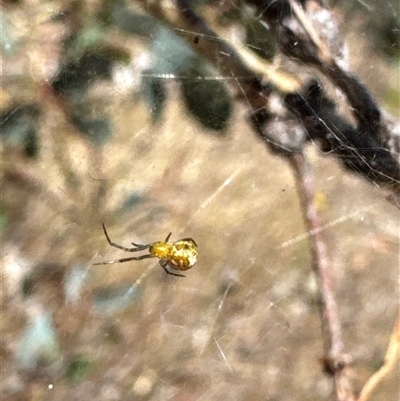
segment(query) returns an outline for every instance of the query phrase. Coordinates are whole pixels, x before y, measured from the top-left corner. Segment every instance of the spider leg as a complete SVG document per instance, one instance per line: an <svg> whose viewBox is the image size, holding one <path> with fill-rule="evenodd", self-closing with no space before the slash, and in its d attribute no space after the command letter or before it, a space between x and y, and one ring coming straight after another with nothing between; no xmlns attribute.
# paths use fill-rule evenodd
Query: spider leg
<svg viewBox="0 0 400 401"><path fill-rule="evenodd" d="M147 249L153 244L137 244L132 242L132 244L136 247L135 249L139 250L137 251Z"/></svg>
<svg viewBox="0 0 400 401"><path fill-rule="evenodd" d="M150 244L143 245L132 243L132 244L136 246L133 248L128 248L115 243L111 241L109 236L106 230L104 223L102 223L104 233L107 239L108 243L112 246L125 251L130 252L135 252L143 250L149 248Z"/></svg>
<svg viewBox="0 0 400 401"><path fill-rule="evenodd" d="M185 275L171 272L165 267L168 265L168 261L164 261L160 260L159 263L160 265L167 274L179 277L186 277Z"/></svg>
<svg viewBox="0 0 400 401"><path fill-rule="evenodd" d="M94 263L94 265L102 265L118 263L122 263L127 262L133 260L141 260L149 258L154 258L154 256L150 254L146 255L144 255L137 257L133 257L125 258L114 260L103 262Z"/></svg>
<svg viewBox="0 0 400 401"><path fill-rule="evenodd" d="M192 242L197 248L197 245L195 241L191 238L184 238L179 241L188 241Z"/></svg>
<svg viewBox="0 0 400 401"><path fill-rule="evenodd" d="M168 241L172 233L170 232L166 238L165 242L169 242Z"/></svg>

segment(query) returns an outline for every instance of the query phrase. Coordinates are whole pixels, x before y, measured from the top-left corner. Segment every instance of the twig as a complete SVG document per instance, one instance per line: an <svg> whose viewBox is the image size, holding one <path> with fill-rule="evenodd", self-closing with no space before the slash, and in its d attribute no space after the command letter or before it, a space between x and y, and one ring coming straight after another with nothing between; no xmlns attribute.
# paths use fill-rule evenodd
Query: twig
<svg viewBox="0 0 400 401"><path fill-rule="evenodd" d="M337 401L351 401L356 400L351 389L346 367L350 361L349 356L343 354L343 346L341 328L335 296L330 272L331 268L326 244L321 228L321 224L317 210L314 201L314 189L313 178L310 170L302 153L297 153L288 157L297 180L297 187L303 213L304 219L310 234L310 248L312 263L312 267L318 279L320 292L320 311L325 355L323 359L325 369L328 373L333 374Z"/></svg>
<svg viewBox="0 0 400 401"><path fill-rule="evenodd" d="M320 59L327 63L332 61L332 56L328 48L322 40L305 14L303 10L296 0L288 0L291 7L294 13L299 21L318 49Z"/></svg>

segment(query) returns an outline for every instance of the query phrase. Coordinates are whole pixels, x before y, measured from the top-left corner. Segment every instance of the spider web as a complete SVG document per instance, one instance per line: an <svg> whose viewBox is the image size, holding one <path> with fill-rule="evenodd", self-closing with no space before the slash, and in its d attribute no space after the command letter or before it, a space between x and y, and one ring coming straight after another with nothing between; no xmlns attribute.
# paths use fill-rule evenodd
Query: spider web
<svg viewBox="0 0 400 401"><path fill-rule="evenodd" d="M14 323L12 318L22 311L31 319L53 316L53 324L41 323L52 344L61 338L57 361L46 370L40 360L51 357L38 351L27 363L31 378L19 373L21 359L13 359L13 371L4 382L9 395L15 378L24 386L31 380L52 391L52 398L121 399L256 399L297 400L327 399L331 393L330 380L322 372L318 361L322 353L316 282L310 268L308 234L303 223L292 172L284 159L270 153L253 133L248 120L244 76L227 76L214 72L198 80L228 83L230 95L243 97L233 102L233 111L224 134L209 131L189 113L180 88L189 75L172 71L170 75L147 71L154 55L139 39L122 38L137 56L129 74L123 67L115 68L112 82L98 82L88 91L91 111L106 111L115 125L115 135L99 150L77 135L71 135L71 128L54 125L61 117L52 109L43 121L44 154L36 166L22 164L13 171L15 180L24 168L31 184L29 196L18 196L27 202L14 208L30 212L25 220L13 222L4 275L10 278L18 265L33 271L39 292L29 292L30 309L18 297L15 284L5 317L10 324L5 338L20 357L38 343L27 325ZM362 363L366 372L372 372L383 352L397 307L398 295L397 273L399 237L397 210L386 202L384 192L345 170L333 156L319 152L318 141L311 140L305 150L316 181L315 201L325 223L322 228L327 238L347 350ZM199 245L199 260L184 279L167 276L154 260L99 267L90 263L126 256L123 252L109 247L100 227L103 220L113 241L125 246L162 240L172 230L172 240L192 236ZM159 78L166 86L167 100L157 125L149 121L149 112L143 100L143 80ZM396 384L389 381L380 396L395 400ZM271 99L278 116L283 104L281 99ZM55 266L65 265L66 272L60 281ZM370 69L382 61L370 57L367 64ZM38 267L43 260L54 264L42 271ZM288 143L297 137L295 130L287 135ZM18 344L14 333L27 333ZM53 132L64 133L55 140ZM43 215L49 220L44 228ZM196 36L196 30L184 33ZM323 89L330 89L324 80Z"/></svg>
<svg viewBox="0 0 400 401"><path fill-rule="evenodd" d="M170 369L190 386L204 374L204 365L213 372L207 386L199 388L199 393L206 399L222 397L227 391L231 395L254 390L261 374L265 374L262 392L268 391L271 396L291 397L301 389L320 385L320 395L328 395L326 379L320 374L318 364L310 368L303 384L298 387L292 385L292 378L307 354L307 361L317 360L321 355L321 347L314 347L319 338L316 302L316 284L310 271L305 267L309 265L307 240L309 235L303 227L289 170L273 156L268 162L264 149L259 150L258 140L248 137L248 128L241 121L246 112L238 107L240 117L232 125L237 125L230 144L223 143L215 152L216 159L209 155L210 148L196 161L190 160L195 150L180 164L169 173L164 175L162 187L168 192L176 181L193 166L207 164L205 176L197 175L193 185L189 184L190 196L184 198L184 218L177 224L178 237L197 234L196 240L200 245L200 260L193 270L188 272L191 281L188 285L175 282L157 299L161 303L164 296L176 300L152 311L152 317L157 316L158 330L165 332L166 342L172 335L179 346L166 356L161 348L157 354L169 359L182 352L196 354L186 362L193 370ZM334 275L340 283L348 266L351 275L359 277L370 266L383 264L379 260L386 253L396 255L398 236L396 218L382 219L387 211L378 192L371 189L370 185L343 171L333 158L326 160L311 146L308 153L321 187L316 199L327 223L322 227L332 245L331 251L335 269ZM357 298L352 280L339 286L339 293L343 295L343 305L355 305ZM141 273L134 286L151 286L147 278L158 268L156 263ZM389 298L374 305L376 315L388 312ZM248 384L232 385L228 376L238 374L247 378ZM177 134L181 137L197 135L198 129L188 122L188 129ZM141 381L153 375L155 370L145 370L136 383L138 392ZM179 105L178 112L167 109L166 115L186 115ZM166 387L157 394L178 394L180 390L173 390ZM229 391L223 386L220 394L217 389L220 382L229 383ZM178 77L164 77L171 82L171 90L178 90L173 84ZM366 282L377 279L372 271L364 278ZM311 326L316 334L311 341L307 340ZM382 251L382 237L384 242L391 250ZM221 158L219 151L225 156L223 166L218 162ZM187 301L190 305L188 313L182 308ZM229 77L216 76L216 80L231 80ZM204 227L210 227L203 238L201 232ZM372 308L371 302L366 301L366 293L360 296ZM171 195L175 204L181 196ZM389 285L395 288L395 280L389 279ZM374 250L367 251L371 239ZM195 188L207 180L208 185ZM211 147L219 147L212 139ZM346 317L351 320L354 310ZM241 79L233 78L239 86ZM196 148L192 138L190 147ZM357 337L356 329L350 335ZM192 196L200 201L193 203ZM178 150L178 159L183 154ZM362 304L358 313L363 313ZM307 396L302 393L299 400ZM175 124L166 122L167 127Z"/></svg>

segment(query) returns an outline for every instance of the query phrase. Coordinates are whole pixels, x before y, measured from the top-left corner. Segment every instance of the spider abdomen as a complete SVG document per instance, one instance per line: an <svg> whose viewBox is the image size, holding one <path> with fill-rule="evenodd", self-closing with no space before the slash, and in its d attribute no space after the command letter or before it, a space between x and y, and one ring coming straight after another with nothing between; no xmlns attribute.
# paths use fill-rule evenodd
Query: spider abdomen
<svg viewBox="0 0 400 401"><path fill-rule="evenodd" d="M192 239L185 239L169 244L170 243L160 242L154 243L149 250L151 254L160 259L164 261L173 269L182 271L187 270L194 266L197 261L197 256L198 254L196 245Z"/></svg>

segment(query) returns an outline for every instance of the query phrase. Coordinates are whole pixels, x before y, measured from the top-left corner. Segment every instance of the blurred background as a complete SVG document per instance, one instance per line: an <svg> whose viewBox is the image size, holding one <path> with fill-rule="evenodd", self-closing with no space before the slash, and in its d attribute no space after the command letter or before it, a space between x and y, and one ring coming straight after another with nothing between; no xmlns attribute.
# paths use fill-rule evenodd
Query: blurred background
<svg viewBox="0 0 400 401"><path fill-rule="evenodd" d="M188 31L186 40L141 1L20 1L2 1L1 178L1 369L3 400L331 400L331 379L324 374L320 360L323 351L317 300L317 284L310 268L308 240L291 169L283 159L271 154L251 131L246 103L238 99L241 77L221 76L216 67L196 53L187 41L212 40ZM381 366L399 306L399 214L381 189L343 170L333 156L323 155L311 143L306 150L317 182L316 204L323 218L346 350L353 357L354 389L360 391L367 378ZM399 5L395 2L330 2L324 2L345 42L348 67L364 82L383 109L399 118ZM279 52L251 6L241 2L192 1L192 6L233 42L238 40L283 77L290 90L295 90L298 79L315 74L306 66L294 73L289 61ZM100 223L105 223L112 241L124 246L163 240L172 231L172 241L191 236L198 245L198 263L181 278L166 275L155 259L99 266L92 263L133 256L108 245ZM398 368L375 390L373 400L388 401L399 399Z"/></svg>

